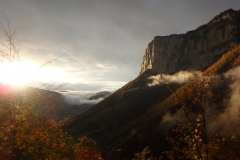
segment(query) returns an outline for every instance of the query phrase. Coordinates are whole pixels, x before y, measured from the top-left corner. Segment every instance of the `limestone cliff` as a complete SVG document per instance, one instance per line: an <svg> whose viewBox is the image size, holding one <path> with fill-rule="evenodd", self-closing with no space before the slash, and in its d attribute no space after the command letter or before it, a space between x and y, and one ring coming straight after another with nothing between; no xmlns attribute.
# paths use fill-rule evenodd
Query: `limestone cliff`
<svg viewBox="0 0 240 160"><path fill-rule="evenodd" d="M156 36L148 46L143 57L143 61L141 67L141 73L148 69L152 69L156 73L161 73L172 74L177 72L181 70L204 70L210 66L218 60L225 53L240 44L240 11L236 11L229 9L215 17L208 23L197 28L196 30L190 31L185 34L164 36Z"/></svg>

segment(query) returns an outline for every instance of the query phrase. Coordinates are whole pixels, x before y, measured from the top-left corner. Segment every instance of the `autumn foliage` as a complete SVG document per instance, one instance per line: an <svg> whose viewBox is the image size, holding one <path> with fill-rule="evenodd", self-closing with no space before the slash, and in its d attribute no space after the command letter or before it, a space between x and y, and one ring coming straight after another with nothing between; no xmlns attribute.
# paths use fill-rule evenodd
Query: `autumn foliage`
<svg viewBox="0 0 240 160"><path fill-rule="evenodd" d="M216 133L213 128L209 127L209 124L218 121L217 115L218 115L217 109L222 105L218 102L222 102L222 98L221 94L214 93L214 83L210 77L199 77L191 81L186 85L180 89L173 93L173 95L175 98L175 106L181 106L181 114L176 117L178 120L177 127L173 129L171 133L167 137L167 139L171 145L171 149L162 153L169 159L198 159L202 160L215 159L239 159L238 150L239 152L239 137L237 138L232 135L237 133L240 128L238 127L239 123L239 113L236 113L235 118L235 122L237 122L237 125L232 123L231 126L235 128L227 131L228 126L221 126L225 129L221 133L225 133L220 135L217 131ZM235 133L231 132L232 130L236 131Z"/></svg>
<svg viewBox="0 0 240 160"><path fill-rule="evenodd" d="M80 142L75 145L76 149L75 150L75 156L77 160L81 160L85 159L90 160L102 160L100 152L96 149L96 142L90 139L89 139L85 136L81 137L83 138L79 138Z"/></svg>
<svg viewBox="0 0 240 160"><path fill-rule="evenodd" d="M96 144L94 141L84 137L80 139L80 142L75 142L72 136L62 130L64 123L60 121L56 121L45 117L38 111L34 110L35 106L36 105L34 101L28 101L28 98L24 94L18 93L16 96L16 93L8 93L4 92L5 95L1 94L0 103L0 159L4 159L8 160L15 159L35 159L33 160L52 159L54 160L59 159L90 159L92 160L101 158L100 154L96 148Z"/></svg>

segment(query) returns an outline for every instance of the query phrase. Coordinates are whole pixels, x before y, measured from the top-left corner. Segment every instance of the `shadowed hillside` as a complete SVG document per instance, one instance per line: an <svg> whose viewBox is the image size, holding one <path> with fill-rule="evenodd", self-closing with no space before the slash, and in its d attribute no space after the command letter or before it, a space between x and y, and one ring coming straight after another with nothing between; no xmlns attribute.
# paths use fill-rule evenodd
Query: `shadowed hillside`
<svg viewBox="0 0 240 160"><path fill-rule="evenodd" d="M155 155L159 155L163 150L167 148L169 144L165 140L166 136L165 132L170 130L176 126L176 119L173 118L179 110L181 106L175 105L175 96L171 95L170 90L164 85L160 85L149 87L146 84L152 81L147 77L152 76L151 70L148 70L140 75L134 80L130 82L107 98L84 113L76 117L74 121L68 126L68 130L76 137L83 135L86 135L96 140L101 148L105 149L104 156L108 157L110 152L121 148L120 157L130 157L135 153L140 151L148 145ZM230 91L229 86L235 82L228 77L220 76L225 72L240 65L240 45L238 47L227 53L220 59L203 73L204 76L212 76L217 74L218 76L213 83L214 84L213 93L220 95L218 101L219 105L217 113L219 115L227 109L221 102L229 95ZM183 86L175 92L175 95L188 94L192 94L193 90L189 84L197 84L198 79L195 79ZM167 84L177 88L178 84ZM217 84L221 80L222 84Z"/></svg>
<svg viewBox="0 0 240 160"><path fill-rule="evenodd" d="M85 135L97 140L98 144L104 148L108 146L106 151L108 152L110 148L117 149L114 147L121 148L122 143L119 137L119 133L128 134L129 129L131 128L125 127L135 120L140 117L144 115L149 108L154 104L162 101L168 97L171 93L169 89L164 85L159 85L149 88L147 84L152 82L153 80L148 78L153 75L152 70L148 70L140 75L134 80L130 82L126 85L96 105L80 115L75 117L74 121L68 126L68 130L72 134L77 137L83 135ZM172 84L174 86L178 88L179 84ZM120 138L124 140L128 140L123 137ZM135 147L134 152L138 148L134 145Z"/></svg>
<svg viewBox="0 0 240 160"><path fill-rule="evenodd" d="M175 95L171 95L162 102L156 103L151 107L149 109L144 116L140 117L133 122L129 125L125 127L125 130L121 130L117 133L116 131L116 138L120 136L126 138L119 147L123 148L123 156L130 156L127 151L132 151L134 154L134 150L138 147L132 147L137 146L142 149L146 146L150 146L151 150L157 155L159 155L165 150L169 147L169 142L165 140L166 138L166 132L170 132L174 128L176 128L177 122L176 116L180 114L178 112L182 105L175 105L176 100L176 95L181 98L181 101L187 101L187 99L194 99L194 89L193 85L197 87L197 82L199 82L199 77L190 82L180 88L181 89L176 90ZM216 112L214 112L215 116L219 116L219 115L227 110L228 105L223 101L230 98L228 97L232 95L230 86L236 82L237 78L234 79L234 76L224 77L224 73L231 69L236 69L240 64L240 45L234 49L226 54L213 65L205 71L202 75L205 76L213 76L213 86L212 92L215 95L219 96L217 102L216 100L217 105ZM219 125L216 121L211 127ZM225 129L230 126L225 126ZM121 135L125 133L125 136ZM219 128L215 128L216 130ZM178 96L183 95L185 96Z"/></svg>
<svg viewBox="0 0 240 160"><path fill-rule="evenodd" d="M149 70L142 74L134 80L130 82L126 85L101 102L90 109L86 112L81 114L69 127L74 126L71 130L74 135L77 135L82 132L89 133L88 129L92 130L93 127L95 131L91 131L90 135L93 137L103 134L107 131L108 133L112 132L116 129L118 129L122 127L138 117L144 114L146 110L150 104L154 104L156 101L160 101L165 99L170 93L169 89L166 88L166 86L148 87L147 84L153 80L148 79L149 76L152 75L151 70ZM75 128L75 124L77 124L77 128ZM164 94L158 94L162 92ZM94 117L91 116L94 115Z"/></svg>

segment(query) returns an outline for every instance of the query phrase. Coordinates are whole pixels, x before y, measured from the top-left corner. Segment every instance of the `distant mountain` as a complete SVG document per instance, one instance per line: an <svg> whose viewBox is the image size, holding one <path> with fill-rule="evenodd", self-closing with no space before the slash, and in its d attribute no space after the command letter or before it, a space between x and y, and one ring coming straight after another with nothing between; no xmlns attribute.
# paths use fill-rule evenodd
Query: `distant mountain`
<svg viewBox="0 0 240 160"><path fill-rule="evenodd" d="M106 91L100 91L102 92L98 92L93 95L89 97L89 100L93 100L101 98L105 98L109 96L111 93L112 92Z"/></svg>
<svg viewBox="0 0 240 160"><path fill-rule="evenodd" d="M174 104L176 95L187 95L179 98L182 100L193 93L193 89L189 86L197 84L204 76L210 76L213 80L213 88L212 93L218 95L218 101L219 105L217 106L215 116L219 116L227 110L226 100L230 98L234 88L230 87L237 82L236 74L231 75L233 72L238 73L240 69L236 68L240 65L240 55L239 36L240 30L239 11L227 10L216 17L207 24L200 27L198 29L179 36L172 35L164 37L156 43L152 43L146 52L140 75L99 103L95 105L85 112L75 117L68 127L68 131L77 137L85 135L95 139L102 150L103 157L110 159L115 159L114 150L121 149L118 155L122 158L131 159L134 154L140 151L148 145L156 157L169 147L169 143L166 140L166 132L170 131L177 126L175 117L182 106ZM190 71L200 67L204 72L190 82L179 83L180 76L173 74L184 69ZM174 96L168 87L176 89ZM214 122L215 126L220 125ZM153 77L159 77L155 80ZM199 48L200 52L196 52ZM165 75L170 73L173 75ZM165 81L166 77L169 80ZM162 51L167 50L167 52Z"/></svg>
<svg viewBox="0 0 240 160"><path fill-rule="evenodd" d="M34 109L33 110L41 112L41 115L46 116L50 116L50 118L55 117L55 114L56 110L64 106L65 103L64 98L62 95L56 92L49 90L42 89L38 88L28 87L24 86L26 87L18 87L14 89L13 95L17 98L21 99L21 103L27 103L27 105L32 105L30 106Z"/></svg>
<svg viewBox="0 0 240 160"><path fill-rule="evenodd" d="M103 99L93 100L95 99L89 100L86 99L87 100L81 99L80 95L79 97L79 103L74 104L68 101L64 95L60 93L54 91L36 88L30 87L20 87L14 89L14 95L19 96L27 98L29 102L35 102L30 104L34 105L32 106L34 110L42 112L42 114L43 114L47 112L52 116L49 118L55 118L53 119L61 120L65 118L74 116L81 113L85 111ZM108 92L102 92L106 94L100 94L101 97L107 96ZM63 91L63 93L67 92L71 92L69 91ZM98 94L93 94L96 95Z"/></svg>

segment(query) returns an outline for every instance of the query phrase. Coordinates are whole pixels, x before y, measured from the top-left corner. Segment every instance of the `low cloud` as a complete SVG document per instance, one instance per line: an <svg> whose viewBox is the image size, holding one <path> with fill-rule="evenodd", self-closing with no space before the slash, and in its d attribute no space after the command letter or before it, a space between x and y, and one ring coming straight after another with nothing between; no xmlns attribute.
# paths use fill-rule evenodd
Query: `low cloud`
<svg viewBox="0 0 240 160"><path fill-rule="evenodd" d="M226 138L234 136L236 137L240 135L240 129L239 131L240 123L240 98L239 100L240 94L240 67L232 69L221 75L214 75L210 77L214 79L213 80L214 88L218 90L223 96L221 103L213 104L206 104L207 110L207 120L208 125L206 126L212 130L207 132L210 134L210 132L215 133L222 134ZM162 75L162 78L159 77L159 75L150 77L154 82L149 86L157 85L164 84L172 82L185 83L194 76L201 74L199 73L195 75L189 72L184 73L180 72L173 75ZM173 114L167 111L163 118L159 126L167 130L173 127L177 122L177 117L182 114L180 110Z"/></svg>
<svg viewBox="0 0 240 160"><path fill-rule="evenodd" d="M198 75L199 75L203 72L197 71L191 71L193 72L185 71L182 71L178 72L172 75L164 74L157 74L159 75L149 77L149 79L152 79L153 80L152 83L149 83L147 84L149 87L157 85L173 83L177 83L182 84L187 82L191 79L197 76Z"/></svg>
<svg viewBox="0 0 240 160"><path fill-rule="evenodd" d="M71 105L75 105L88 104L96 104L103 100L105 98L99 98L95 100L89 100L88 98L97 92L91 91L66 91L64 92L60 92L64 97L66 102Z"/></svg>
<svg viewBox="0 0 240 160"><path fill-rule="evenodd" d="M227 83L231 84L229 87L230 91L231 92L225 93L224 98L223 104L225 107L225 109L223 113L219 114L215 121L211 122L209 126L211 128L222 131L222 133L226 134L230 134L230 136L233 136L240 135L240 129L239 131L240 121L240 98L239 100L240 94L240 67L239 67L232 69L227 72L224 74L223 75L226 80L227 78Z"/></svg>
<svg viewBox="0 0 240 160"><path fill-rule="evenodd" d="M181 111L179 109L176 113L172 114L169 112L166 113L163 117L163 119L160 124L160 128L162 128L166 131L170 129L170 128L176 124L177 124L178 120L178 119L177 117L181 115Z"/></svg>
<svg viewBox="0 0 240 160"><path fill-rule="evenodd" d="M240 79L240 67L235 68L231 69L224 74L225 77L228 78L233 76L237 78L239 81Z"/></svg>
<svg viewBox="0 0 240 160"><path fill-rule="evenodd" d="M91 100L80 100L80 104L96 104L105 99L103 98L97 98L99 99Z"/></svg>

